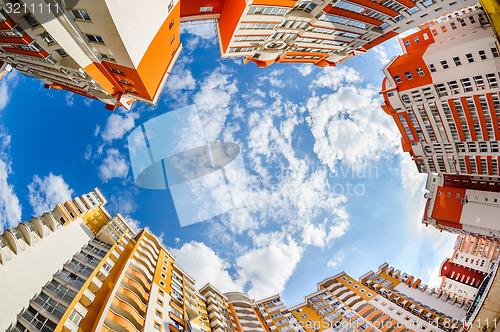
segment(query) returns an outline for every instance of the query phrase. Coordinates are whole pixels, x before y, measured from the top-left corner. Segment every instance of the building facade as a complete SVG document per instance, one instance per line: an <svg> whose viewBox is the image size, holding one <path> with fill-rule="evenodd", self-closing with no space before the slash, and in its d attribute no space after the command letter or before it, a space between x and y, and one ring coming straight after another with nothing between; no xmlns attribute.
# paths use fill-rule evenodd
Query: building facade
<svg viewBox="0 0 500 332"><path fill-rule="evenodd" d="M463 299L469 302L474 299L481 284L495 263L498 259L500 249L497 242L489 241L469 235L459 235L456 241L452 257L445 259L440 269L440 275L442 278L442 283L439 289L453 297L459 300Z"/></svg>
<svg viewBox="0 0 500 332"><path fill-rule="evenodd" d="M179 21L180 5L178 0L165 1L155 0L142 1L139 6L135 1L106 1L80 0L75 2L75 7L63 7L63 3L55 3L51 5L39 0L0 0L0 61L7 63L24 74L41 80L47 88L62 89L105 102L107 108L111 110L118 106L128 108L134 100L155 104L171 70L181 50L179 35ZM141 22L140 29L129 22L134 22Z"/></svg>
<svg viewBox="0 0 500 332"><path fill-rule="evenodd" d="M395 269L386 263L379 267L377 272L370 271L356 280L345 273L341 273L331 278L326 279L319 283L317 291L305 297L305 302L288 309L307 332L320 331L435 331L461 331L460 321L465 315L465 309L462 303L448 301L441 296L442 292L435 293L433 289L429 290L412 276Z"/></svg>
<svg viewBox="0 0 500 332"><path fill-rule="evenodd" d="M41 0L0 0L0 61L7 63L24 74L41 80L47 88L62 89L104 102L109 110L119 107L129 108L135 100L155 104L182 48L179 36L180 22L213 20L216 24L222 58L242 57L245 63L254 61L260 68L275 63L312 63L319 66L333 66L367 50L407 30L458 8L473 4L473 0L383 0L379 1L361 0L278 0L181 0L146 0L137 5L135 1L99 0L78 0L73 8L57 4L48 5ZM139 28L129 23L134 21L141 23Z"/></svg>
<svg viewBox="0 0 500 332"><path fill-rule="evenodd" d="M11 332L40 331L211 331L204 298L194 289L194 280L176 264L173 257L153 233L146 229L136 233L119 213L113 218L104 207L106 200L96 188L90 193L56 206L54 210L5 231L0 237L0 281L9 286L0 295L0 329ZM33 273L26 273L28 267Z"/></svg>
<svg viewBox="0 0 500 332"><path fill-rule="evenodd" d="M383 89L381 93L385 101L382 107L387 114L393 117L401 133L403 150L409 153L422 173L438 173L468 175L499 176L500 106L500 89L498 83L499 79L500 61L495 34L482 8L476 5L451 13L420 27L420 31L400 40L404 54L393 59L384 69Z"/></svg>
<svg viewBox="0 0 500 332"><path fill-rule="evenodd" d="M500 179L492 177L480 177L445 174L430 174L427 181L425 196L427 200L423 218L423 223L434 227L440 230L445 230L453 233L471 235L497 243L500 239L500 231L498 227L498 216L500 212Z"/></svg>

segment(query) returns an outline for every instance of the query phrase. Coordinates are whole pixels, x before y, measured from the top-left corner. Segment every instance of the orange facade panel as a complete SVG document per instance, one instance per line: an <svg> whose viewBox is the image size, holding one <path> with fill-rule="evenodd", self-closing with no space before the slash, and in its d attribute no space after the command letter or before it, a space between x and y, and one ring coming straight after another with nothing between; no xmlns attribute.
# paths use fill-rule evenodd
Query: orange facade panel
<svg viewBox="0 0 500 332"><path fill-rule="evenodd" d="M16 23L13 19L9 17L5 20L1 22L0 23L0 32L3 31L9 31L13 29L17 24Z"/></svg>
<svg viewBox="0 0 500 332"><path fill-rule="evenodd" d="M246 0L231 0L231 1L225 1L222 11L218 24L219 35L220 41L220 45L222 53L225 53L228 49L231 40L237 27L238 23L246 8Z"/></svg>
<svg viewBox="0 0 500 332"><path fill-rule="evenodd" d="M44 50L38 51L26 50L14 48L10 48L4 47L3 50L10 53L25 55L33 57L45 59L50 55Z"/></svg>
<svg viewBox="0 0 500 332"><path fill-rule="evenodd" d="M432 218L439 220L450 222L455 224L459 224L463 208L462 199L465 197L466 189L459 188L445 187L438 187L438 192L436 195L435 201L432 213Z"/></svg>
<svg viewBox="0 0 500 332"><path fill-rule="evenodd" d="M17 45L28 45L32 43L33 42L33 38L27 34L26 34L22 37L0 37L0 43L10 44Z"/></svg>
<svg viewBox="0 0 500 332"><path fill-rule="evenodd" d="M181 0L180 13L180 17L184 17L197 16L201 19L205 16L211 14L221 14L223 6L226 1L224 0ZM205 11L201 12L202 8L205 10L211 7L211 11ZM232 0L228 0L229 3Z"/></svg>
<svg viewBox="0 0 500 332"><path fill-rule="evenodd" d="M350 0L350 2L361 5L388 15L392 17L399 15L399 13L398 12L388 8L376 2L368 0Z"/></svg>

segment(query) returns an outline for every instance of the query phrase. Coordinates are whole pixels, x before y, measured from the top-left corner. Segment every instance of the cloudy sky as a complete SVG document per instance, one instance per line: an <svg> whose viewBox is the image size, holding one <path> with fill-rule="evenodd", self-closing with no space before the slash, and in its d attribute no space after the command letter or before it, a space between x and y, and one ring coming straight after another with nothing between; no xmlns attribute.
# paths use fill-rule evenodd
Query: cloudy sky
<svg viewBox="0 0 500 332"><path fill-rule="evenodd" d="M380 108L381 67L400 52L395 39L337 67L323 68L301 64L276 64L260 70L253 64L243 65L240 60L220 59L214 26L207 24L183 26L182 38L184 49L156 107L136 102L131 110L106 111L101 103L62 91L45 90L40 82L13 72L6 75L0 82L0 227L5 229L54 207L56 203L87 192L98 186L109 199L108 208L112 213L119 213L160 235L182 266L196 278L199 288L209 280L223 291L244 290L256 299L280 292L289 306L299 303L305 295L315 290L317 282L343 271L358 277L386 262L425 281L436 283L437 268L452 249L454 236L424 227L421 223L425 175L418 174L409 156L403 153L396 125ZM147 190L136 186L130 165L127 143L128 134L137 126L161 114L192 104L196 105L206 140L232 142L239 145L244 159L247 183L243 196L244 207L191 226L181 228L169 190Z"/></svg>

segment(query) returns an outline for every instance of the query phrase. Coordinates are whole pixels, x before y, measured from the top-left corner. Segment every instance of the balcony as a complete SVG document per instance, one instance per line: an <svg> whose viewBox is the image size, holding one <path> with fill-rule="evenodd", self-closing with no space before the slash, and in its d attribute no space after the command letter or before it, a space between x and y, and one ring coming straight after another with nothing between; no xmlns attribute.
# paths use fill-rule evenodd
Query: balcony
<svg viewBox="0 0 500 332"><path fill-rule="evenodd" d="M52 332L55 330L56 324L52 322L49 320L45 319L45 321L40 320L41 317L44 317L39 314L35 315L31 312L28 310L26 310L22 312L20 316L23 318L26 323L34 328L38 331L43 332ZM20 318L19 315L18 318Z"/></svg>

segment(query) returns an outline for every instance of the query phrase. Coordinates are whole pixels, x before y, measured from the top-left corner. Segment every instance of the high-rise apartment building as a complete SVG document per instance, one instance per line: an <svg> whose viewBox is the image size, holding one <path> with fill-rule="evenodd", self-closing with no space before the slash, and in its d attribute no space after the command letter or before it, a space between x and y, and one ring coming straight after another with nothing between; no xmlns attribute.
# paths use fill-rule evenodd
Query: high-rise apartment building
<svg viewBox="0 0 500 332"><path fill-rule="evenodd" d="M150 331L197 332L284 332L288 331L305 332L330 331L339 332L411 332L462 331L461 321L465 316L470 301L468 297L452 295L448 282L470 282L460 276L450 275L441 290L428 289L421 281L384 263L376 272L370 271L356 280L343 272L318 283L318 290L306 296L303 303L288 308L278 295L256 301L243 293L236 292L222 293L209 283L196 291L195 280L176 264L175 259L156 236L147 228L140 231L133 229L121 215L111 216L106 209L107 200L96 187L92 192L57 205L53 210L5 231L0 236L0 282L6 286L0 293L0 329L10 332L95 331L118 332ZM444 264L447 270L463 273L464 268L482 272L491 266L499 251L498 244L463 236L457 240L456 255Z"/></svg>
<svg viewBox="0 0 500 332"><path fill-rule="evenodd" d="M265 327L265 331L275 332L296 331L301 332L305 332L305 330L285 305L281 299L279 294L272 296L255 302L255 308L260 312L259 317Z"/></svg>
<svg viewBox="0 0 500 332"><path fill-rule="evenodd" d="M334 1L316 0L230 0L147 0L142 2L109 0L79 0L71 8L68 2L47 4L41 0L0 0L0 59L25 74L41 80L47 88L62 89L103 101L111 111L118 106L128 108L136 100L155 104L182 47L179 38L179 22L215 20L222 57L243 57L245 63L251 61L262 67L275 63L311 63L321 66L332 66L369 49L404 31L457 8L473 4L474 0L379 0L338 0ZM129 22L142 22L139 26Z"/></svg>
<svg viewBox="0 0 500 332"><path fill-rule="evenodd" d="M0 295L0 329L11 332L38 331L197 331L210 331L204 298L195 291L194 280L176 264L173 257L153 233L146 229L138 233L132 229L121 215L111 216L104 207L106 200L96 188L90 193L56 206L54 210L5 231L0 237L0 281L6 285Z"/></svg>
<svg viewBox="0 0 500 332"><path fill-rule="evenodd" d="M371 271L360 277L358 281L346 274L342 273L318 283L318 291L305 297L305 302L288 309L307 332L320 331L386 331L392 332L397 331L458 331L462 329L459 322L465 315L465 309L462 302L451 301L442 296L442 292L437 292L422 285L420 280L393 268L384 263L376 272Z"/></svg>
<svg viewBox="0 0 500 332"><path fill-rule="evenodd" d="M383 89L381 93L385 101L382 107L387 114L393 117L401 133L403 150L410 153L421 173L440 173L468 175L499 176L500 104L499 72L500 68L499 52L495 44L496 36L482 8L477 5L450 13L421 27L419 31L400 40L404 54L393 59L384 69Z"/></svg>
<svg viewBox="0 0 500 332"><path fill-rule="evenodd" d="M489 241L476 237L468 235L459 235L454 246L454 252L451 258L445 259L440 270L440 275L442 278L442 283L439 289L453 297L459 300L464 299L469 302L474 299L481 284L499 257L500 249L498 242Z"/></svg>
<svg viewBox="0 0 500 332"><path fill-rule="evenodd" d="M423 220L424 224L433 226L438 229L460 234L473 235L480 238L496 242L500 241L500 230L498 226L498 217L500 213L500 182L499 178L466 176L446 174L430 174L428 178L426 188L428 192L424 195L427 199Z"/></svg>
<svg viewBox="0 0 500 332"><path fill-rule="evenodd" d="M375 1L363 0L338 0L334 1L316 0L301 1L289 0L278 1L268 0L240 0L231 2L232 18L224 20L224 6L218 25L219 39L222 57L243 57L245 63L251 61L262 67L275 63L312 63L319 66L333 66L367 50L401 33L458 8L473 4L473 1L463 1L453 2L428 0L430 1L390 0Z"/></svg>
<svg viewBox="0 0 500 332"><path fill-rule="evenodd" d="M102 101L107 104L106 108L113 110L117 106L129 107L133 101L138 100L155 104L169 74L181 50L179 35L179 22L180 4L178 0L149 0L138 3L134 1L96 0L85 0L73 1L73 7L64 7L72 1L55 2L50 5L40 0L0 0L0 60L11 65L24 74L38 79L45 83L45 88L62 89ZM141 22L138 26L130 22Z"/></svg>

